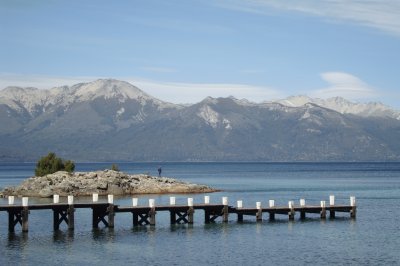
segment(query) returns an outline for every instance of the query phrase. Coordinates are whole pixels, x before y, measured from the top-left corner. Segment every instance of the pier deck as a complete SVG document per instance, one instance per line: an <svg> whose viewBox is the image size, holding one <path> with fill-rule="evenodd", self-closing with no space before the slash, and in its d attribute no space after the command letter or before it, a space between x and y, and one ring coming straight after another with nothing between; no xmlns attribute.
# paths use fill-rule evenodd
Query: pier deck
<svg viewBox="0 0 400 266"><path fill-rule="evenodd" d="M23 198L22 206L14 204L14 198L9 198L9 205L0 205L0 212L8 212L8 229L12 232L18 224L21 225L23 233L28 231L28 219L30 211L43 210L51 210L53 213L53 230L59 230L61 224L65 223L70 231L74 229L74 215L75 209L92 209L92 224L93 228L97 228L101 223L106 227L114 227L114 218L117 213L132 213L132 226L151 225L156 225L156 212L170 212L170 224L192 224L194 221L194 214L197 210L201 210L204 214L204 222L209 223L214 222L219 218L224 222L229 222L229 214L236 214L238 222L242 222L245 216L255 216L257 221L263 220L263 214L268 213L270 222L274 220L276 215L282 215L287 216L289 220L294 220L297 213L301 219L305 219L307 213L319 214L321 219L325 219L328 212L331 219L335 218L336 214L340 212L349 213L351 218L356 218L356 211L355 198L351 197L350 205L335 205L332 197L329 207L325 205L325 201L321 201L321 206L315 206L305 205L305 201L301 199L301 206L294 206L293 200L289 202L288 206L274 206L274 201L270 201L270 207L261 207L261 203L257 202L256 208L242 208L242 201L238 201L238 207L228 205L226 196L223 199L223 204L210 204L208 195L204 204L193 204L193 198L188 198L188 205L175 205L175 198L171 196L170 205L155 205L154 199L149 199L149 206L137 206L137 199L133 199L134 201L133 206L122 206L113 204L113 196L109 194L109 202L97 202L97 197L93 196L96 202L88 203L73 203L73 196L68 196L68 203L58 203L59 197L55 197L56 203L48 204L39 204L27 205L28 198Z"/></svg>

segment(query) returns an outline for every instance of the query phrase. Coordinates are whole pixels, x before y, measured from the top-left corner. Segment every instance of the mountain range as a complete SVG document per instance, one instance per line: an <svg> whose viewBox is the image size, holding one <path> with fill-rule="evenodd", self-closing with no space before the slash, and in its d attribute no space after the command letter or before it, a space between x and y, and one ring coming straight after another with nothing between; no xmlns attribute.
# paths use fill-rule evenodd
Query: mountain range
<svg viewBox="0 0 400 266"><path fill-rule="evenodd" d="M127 82L110 79L103 79L87 83L58 87L48 90L33 88L8 87L0 91L0 161L34 161L51 151L64 158L79 161L396 161L400 159L400 112L380 103L355 103L339 97L327 99L315 99L304 96L295 96L280 100L258 103L250 102L244 99L208 97L198 103L187 105L167 103L149 95Z"/></svg>

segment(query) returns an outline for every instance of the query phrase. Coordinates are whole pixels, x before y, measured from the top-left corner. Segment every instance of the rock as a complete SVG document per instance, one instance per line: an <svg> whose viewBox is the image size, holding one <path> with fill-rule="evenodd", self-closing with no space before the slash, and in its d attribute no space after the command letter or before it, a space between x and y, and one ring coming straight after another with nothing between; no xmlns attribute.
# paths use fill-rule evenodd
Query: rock
<svg viewBox="0 0 400 266"><path fill-rule="evenodd" d="M25 180L18 187L9 187L0 192L0 195L4 197L11 195L17 196L50 197L54 194L58 194L61 196L73 195L77 196L90 195L95 192L101 195L111 194L116 195L143 194L176 193L198 193L215 192L216 190L207 186L187 183L172 178L162 177L155 177L145 174L138 174L132 175L111 170L103 170L105 171L68 173L61 171L41 177L32 177Z"/></svg>

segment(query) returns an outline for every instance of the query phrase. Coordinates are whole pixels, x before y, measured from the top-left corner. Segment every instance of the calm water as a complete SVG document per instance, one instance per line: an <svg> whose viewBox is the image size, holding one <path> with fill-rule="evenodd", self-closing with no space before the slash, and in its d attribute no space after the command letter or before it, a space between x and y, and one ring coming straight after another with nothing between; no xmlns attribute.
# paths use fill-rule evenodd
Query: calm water
<svg viewBox="0 0 400 266"><path fill-rule="evenodd" d="M206 184L225 191L211 194L211 202L220 203L222 196L228 196L231 206L238 200L243 200L245 206L255 206L256 200L267 206L269 199L275 199L276 205L287 205L288 200L294 200L298 205L298 199L305 198L307 203L318 205L320 200L329 200L329 195L335 194L337 204L348 204L350 195L357 196L357 220L348 219L349 214L338 214L338 219L321 221L317 215L311 215L304 221L300 221L297 216L295 222L288 222L286 216L277 216L275 222L268 222L268 214L264 214L264 222L256 223L253 217L245 217L245 222L241 224L236 223L236 215L230 215L230 223L203 224L203 211L195 212L195 222L193 226L184 225L170 226L168 213L158 213L156 227L131 228L131 214L116 214L114 230L104 228L97 230L91 230L91 212L87 210L76 210L75 232L67 232L64 224L61 231L53 232L51 211L32 211L29 217L29 233L23 234L18 226L14 235L7 232L7 213L0 211L0 265L108 265L197 265L321 265L400 265L400 225L399 221L400 185L400 163L329 163L323 164L301 163L162 163L163 175L180 178L187 181ZM0 164L0 187L15 185L33 173L34 164ZM131 173L148 173L156 175L158 163L128 164L119 163L120 170ZM111 163L101 164L86 163L77 165L77 171L97 170L111 167ZM139 204L147 204L148 198L156 198L156 204L167 204L171 195L139 197ZM117 198L116 204L127 205L131 202L130 198ZM175 195L178 204L187 202L185 195ZM204 195L193 195L195 202L203 202ZM0 199L0 204L6 204L6 199ZM43 203L49 200L36 200ZM30 198L30 203L36 202Z"/></svg>

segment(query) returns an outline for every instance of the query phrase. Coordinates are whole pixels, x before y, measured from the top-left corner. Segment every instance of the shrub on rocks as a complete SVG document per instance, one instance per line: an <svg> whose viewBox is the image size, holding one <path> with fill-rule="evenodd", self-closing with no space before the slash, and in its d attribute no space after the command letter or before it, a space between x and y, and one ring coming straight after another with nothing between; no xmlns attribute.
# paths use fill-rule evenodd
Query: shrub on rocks
<svg viewBox="0 0 400 266"><path fill-rule="evenodd" d="M52 152L51 151L48 155L43 157L37 162L35 170L35 175L38 176L45 176L45 175L54 173L58 171L66 171L70 173L74 171L75 167L74 163L73 162L69 160L65 161L62 159L56 156L56 154Z"/></svg>

